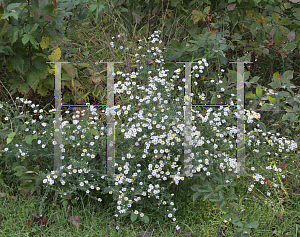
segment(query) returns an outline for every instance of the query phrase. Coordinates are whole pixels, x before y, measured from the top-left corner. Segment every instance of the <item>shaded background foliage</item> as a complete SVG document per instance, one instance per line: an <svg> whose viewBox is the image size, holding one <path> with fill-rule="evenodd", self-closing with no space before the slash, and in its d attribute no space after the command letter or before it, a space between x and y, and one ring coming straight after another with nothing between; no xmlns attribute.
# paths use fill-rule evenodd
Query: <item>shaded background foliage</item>
<svg viewBox="0 0 300 237"><path fill-rule="evenodd" d="M296 130L299 126L299 63L300 35L299 31L300 17L300 7L296 0L265 1L255 0L202 1L172 0L137 1L123 0L104 1L72 0L63 1L55 0L23 0L19 1L3 0L0 7L1 18L0 23L0 78L4 86L0 87L1 100L7 101L11 99L6 91L4 85L13 97L19 96L31 99L36 104L45 105L50 103L54 104L53 94L54 86L54 64L45 63L51 61L67 61L72 63L63 65L62 76L63 102L67 104L83 104L88 101L94 104L106 104L105 96L106 68L105 64L95 66L94 61L123 61L127 64L122 65L128 72L136 67L133 58L118 54L117 50L109 47L110 37L125 33L127 43L134 47L138 38L147 37L155 30L163 31L161 40L167 49L166 58L169 63L166 67L171 73L177 66L173 62L190 61L205 57L210 64L210 73L200 79L204 81L217 78L221 68L226 69L222 76L226 83L228 97L234 90L234 80L236 80L236 65L231 63L244 55L252 64L245 64L246 94L246 108L273 110L268 117L261 118L267 123L272 118L271 123L276 123L278 132L279 125L289 121ZM227 101L211 99L211 102L226 103ZM200 84L205 88L207 82ZM91 48L87 42L94 44ZM283 113L275 110L283 110Z"/></svg>

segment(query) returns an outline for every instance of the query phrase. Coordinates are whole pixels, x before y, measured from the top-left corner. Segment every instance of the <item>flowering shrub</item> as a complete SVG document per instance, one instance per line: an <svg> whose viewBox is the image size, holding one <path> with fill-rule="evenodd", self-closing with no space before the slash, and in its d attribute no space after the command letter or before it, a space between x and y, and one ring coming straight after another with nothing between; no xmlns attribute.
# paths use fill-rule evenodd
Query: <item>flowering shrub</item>
<svg viewBox="0 0 300 237"><path fill-rule="evenodd" d="M103 139L106 135L104 124L93 121L89 123L77 120L80 115L72 116L73 124L67 125L66 121L62 122L63 136L61 147L63 163L61 178L54 170L44 175L43 182L48 189L57 191L64 197L73 197L85 193L101 202L107 193L113 196L116 209L115 218L130 215L132 222L138 218L147 223L150 216L165 214L165 218L173 221L176 225L176 229L180 229L176 216L176 205L172 199L174 195L170 189L173 184L178 185L180 181L192 178L184 176L183 168L184 164L183 155L184 119L183 92L182 87L178 86L180 93L173 91L182 71L182 66L175 70L170 80L167 80L169 70L165 69L162 48L159 39L159 31L150 36L151 44L139 39L139 47L131 54L138 59L134 60L141 65L136 72L128 73L117 71L115 76L127 79L123 85L119 80L115 85L115 93L124 94L124 101L128 96L131 103L127 106L115 106L113 111L105 110L107 116L110 112L126 120L123 125L115 121L116 141L116 156L115 161L116 175L112 177L105 176L105 144ZM237 162L236 158L235 143L236 126L234 126L237 113L233 113L229 107L221 106L217 109L209 108L203 113L193 110L192 123L192 174L199 175L203 181L214 175L222 174L225 178L225 184L229 186L239 179L239 175L236 171ZM283 152L290 152L296 149L297 145L294 141L275 137L279 135L255 128L245 135L247 159L245 161L246 173L252 175L249 180L249 193L253 190L255 186L266 185L277 187L278 178L284 178L283 170L275 165L276 159L266 167L269 160L261 157L277 155L276 151ZM53 152L53 145L57 145L55 141L49 140L49 134L53 137L53 128L50 124L55 122L53 118L49 118L48 123L41 121L45 116L39 115L40 122L30 120L31 114L27 109L28 120L21 129L22 133L5 148L6 157L23 161L28 158L28 162L34 157L45 157ZM258 121L261 115L247 109L244 118L249 125L259 127L264 125ZM193 68L192 74L197 78L204 72L209 65L205 59L201 59ZM37 134L35 150L22 140L29 134ZM90 105L89 120L99 120L98 115L94 107ZM113 41L109 44L124 54L129 52L129 48L117 45ZM226 97L226 88L221 87L219 93ZM30 102L17 98L18 103L30 104ZM13 117L8 115L4 118L3 125ZM40 125L46 129L43 133L40 128L36 132L35 128ZM203 92L198 98L205 101L205 96ZM33 115L44 111L35 109ZM3 104L0 108L7 108L8 104ZM215 85L223 84L220 79ZM273 180L267 178L272 174ZM39 107L32 104L31 108ZM210 80L211 85L215 82Z"/></svg>

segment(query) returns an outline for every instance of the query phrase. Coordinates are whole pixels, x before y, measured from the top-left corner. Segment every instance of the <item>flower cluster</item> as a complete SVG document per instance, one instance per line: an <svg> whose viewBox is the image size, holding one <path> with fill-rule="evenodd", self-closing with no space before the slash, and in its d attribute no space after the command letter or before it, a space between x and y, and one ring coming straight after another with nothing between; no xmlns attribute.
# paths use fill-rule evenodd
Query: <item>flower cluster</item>
<svg viewBox="0 0 300 237"><path fill-rule="evenodd" d="M105 148L99 144L98 139L106 136L103 128L93 121L87 124L80 122L73 116L73 125L62 122L62 128L68 128L63 132L65 144L60 144L61 151L67 154L61 157L66 164L62 167L62 177L58 177L57 173L53 171L46 175L43 184L51 186L57 184L65 195L72 192L62 187L69 185L79 189L101 201L100 196L107 193L112 194L116 204L116 218L127 214L131 211L143 220L147 219L147 213L160 212L166 213L166 217L176 223L176 205L172 199L174 195L169 189L173 184L177 185L186 178L183 169L185 163L183 148L185 144L183 140L185 125L184 120L185 106L183 106L183 88L179 84L183 69L179 67L170 78L169 70L164 67L164 58L158 31L149 37L150 43L140 40L135 52L130 54L137 58L134 62L142 64L137 72L128 73L117 71L116 76L125 79L124 83L119 81L115 84L114 93L124 94L124 100L128 100L130 104L126 106L117 105L112 110L106 109L106 116L110 113L127 119L124 124L115 123L115 130L119 131L117 139L122 142L117 150L115 162L116 174L113 178L105 177L105 162L94 162L97 151ZM191 174L203 175L207 177L217 172L228 174L226 184L240 177L236 169L238 164L235 155L235 137L237 133L237 127L233 125L237 115L227 106L220 106L216 109L209 108L203 113L192 109L191 141L192 149L190 155L192 162ZM279 152L296 150L297 145L294 141L283 138L276 138L275 135L256 128L245 135L247 141L246 150L247 154L260 153L259 145L268 143L274 150L279 143ZM269 184L271 181L266 182L267 177L260 175L257 170L281 173L281 169L269 165L265 169L262 163L257 163L256 167L246 168L247 173L252 173L253 182L247 190L252 191L256 184ZM193 84L197 85L197 79L209 65L205 59L201 59L192 68L192 75L195 80ZM254 124L253 118L258 120L261 116L253 111L246 111L244 118L248 124ZM112 41L110 45L124 53L129 50ZM93 117L88 118L98 120L96 109L91 106L90 111ZM150 199L151 203L145 210L142 204L145 199ZM44 148L47 144L40 139L36 143ZM203 92L198 98L205 101L205 96ZM260 133L265 141L256 140ZM27 155L21 149L18 157ZM221 87L218 95L224 92L226 88ZM217 80L216 85L222 84L222 80ZM46 123L41 122L41 126L46 127ZM181 227L176 224L176 230ZM210 84L216 82L211 79ZM181 81L186 82L184 77ZM7 116L5 120L11 119ZM252 146L254 139L256 143ZM272 181L274 187L276 182ZM3 150L8 151L8 147Z"/></svg>

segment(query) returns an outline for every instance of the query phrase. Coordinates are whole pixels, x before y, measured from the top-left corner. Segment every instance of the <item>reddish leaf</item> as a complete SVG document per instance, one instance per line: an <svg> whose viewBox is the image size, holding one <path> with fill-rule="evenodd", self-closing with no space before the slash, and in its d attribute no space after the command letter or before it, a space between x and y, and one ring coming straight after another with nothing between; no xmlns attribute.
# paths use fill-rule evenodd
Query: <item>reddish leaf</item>
<svg viewBox="0 0 300 237"><path fill-rule="evenodd" d="M51 21L52 21L52 18L45 14L41 14L45 17L46 20Z"/></svg>
<svg viewBox="0 0 300 237"><path fill-rule="evenodd" d="M70 216L70 218L68 220L69 223L78 227L79 227L79 216Z"/></svg>
<svg viewBox="0 0 300 237"><path fill-rule="evenodd" d="M277 76L277 77L280 82L281 78L280 74L277 75Z"/></svg>
<svg viewBox="0 0 300 237"><path fill-rule="evenodd" d="M287 167L290 163L285 163L280 167L284 168Z"/></svg>
<svg viewBox="0 0 300 237"><path fill-rule="evenodd" d="M34 218L34 222L35 222L39 225L46 225L49 219L47 216L44 216L40 217L35 213L31 211L30 212L31 214Z"/></svg>
<svg viewBox="0 0 300 237"><path fill-rule="evenodd" d="M27 222L26 220L26 227L29 228L30 226L31 219L30 218Z"/></svg>

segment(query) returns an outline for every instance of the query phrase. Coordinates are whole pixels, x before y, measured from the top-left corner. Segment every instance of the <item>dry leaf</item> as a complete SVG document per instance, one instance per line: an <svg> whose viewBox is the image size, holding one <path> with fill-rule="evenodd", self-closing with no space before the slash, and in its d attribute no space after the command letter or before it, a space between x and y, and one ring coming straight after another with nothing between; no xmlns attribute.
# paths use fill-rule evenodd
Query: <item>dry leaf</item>
<svg viewBox="0 0 300 237"><path fill-rule="evenodd" d="M29 228L30 226L31 219L30 218L27 222L26 220L26 227Z"/></svg>
<svg viewBox="0 0 300 237"><path fill-rule="evenodd" d="M288 41L293 41L295 37L295 31L294 30L290 32L287 36L287 38L290 40Z"/></svg>
<svg viewBox="0 0 300 237"><path fill-rule="evenodd" d="M150 65L155 63L155 59L148 59L148 64L150 64Z"/></svg>
<svg viewBox="0 0 300 237"><path fill-rule="evenodd" d="M280 219L279 220L283 222L284 220L283 214L284 215L283 213L276 216Z"/></svg>
<svg viewBox="0 0 300 237"><path fill-rule="evenodd" d="M236 3L235 4L231 4L227 6L227 10L230 11L231 11L235 9Z"/></svg>
<svg viewBox="0 0 300 237"><path fill-rule="evenodd" d="M0 197L4 197L9 195L5 193L0 193Z"/></svg>
<svg viewBox="0 0 300 237"><path fill-rule="evenodd" d="M280 167L284 168L287 167L290 163L285 163Z"/></svg>
<svg viewBox="0 0 300 237"><path fill-rule="evenodd" d="M71 212L70 211L71 206L69 204L67 207L67 213Z"/></svg>
<svg viewBox="0 0 300 237"><path fill-rule="evenodd" d="M49 219L47 216L44 216L40 217L35 213L31 211L30 212L31 214L34 218L34 222L35 222L39 225L46 225ZM27 225L27 222L26 223Z"/></svg>
<svg viewBox="0 0 300 237"><path fill-rule="evenodd" d="M69 223L78 227L79 227L79 216L70 216L70 218L68 220Z"/></svg>

